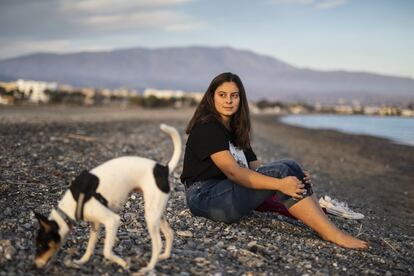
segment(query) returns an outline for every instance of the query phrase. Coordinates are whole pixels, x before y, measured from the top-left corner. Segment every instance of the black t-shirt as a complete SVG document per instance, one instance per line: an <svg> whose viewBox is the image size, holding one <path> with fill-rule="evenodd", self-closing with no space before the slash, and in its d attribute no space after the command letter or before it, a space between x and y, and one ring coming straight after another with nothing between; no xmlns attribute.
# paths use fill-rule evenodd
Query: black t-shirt
<svg viewBox="0 0 414 276"><path fill-rule="evenodd" d="M248 166L249 162L257 160L257 157L251 148L243 152L234 146L232 135L219 121L212 119L211 121L204 123L197 124L190 133L186 144L186 148L184 158L183 171L181 177L181 183L200 181L211 179L225 179L226 177L222 171L216 166L210 157L214 153L225 150L229 150L241 166Z"/></svg>

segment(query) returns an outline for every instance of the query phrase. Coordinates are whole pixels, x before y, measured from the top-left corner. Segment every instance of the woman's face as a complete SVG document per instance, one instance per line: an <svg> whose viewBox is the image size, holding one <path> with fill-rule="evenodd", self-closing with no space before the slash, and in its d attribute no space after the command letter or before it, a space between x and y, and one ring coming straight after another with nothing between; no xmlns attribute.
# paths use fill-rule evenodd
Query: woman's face
<svg viewBox="0 0 414 276"><path fill-rule="evenodd" d="M214 97L214 102L216 110L224 121L228 121L232 115L236 113L239 107L240 103L240 98L238 86L233 82L224 82L215 90Z"/></svg>

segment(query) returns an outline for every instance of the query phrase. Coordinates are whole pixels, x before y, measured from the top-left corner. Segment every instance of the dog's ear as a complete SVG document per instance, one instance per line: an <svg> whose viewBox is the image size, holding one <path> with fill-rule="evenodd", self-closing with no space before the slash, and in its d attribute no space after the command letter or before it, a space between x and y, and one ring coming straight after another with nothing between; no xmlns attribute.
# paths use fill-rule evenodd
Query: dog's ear
<svg viewBox="0 0 414 276"><path fill-rule="evenodd" d="M34 211L33 212L38 220L40 226L47 232L51 230L51 225L48 219L43 215Z"/></svg>
<svg viewBox="0 0 414 276"><path fill-rule="evenodd" d="M36 218L40 221L45 220L47 221L48 219L43 215L35 211L33 211L34 214Z"/></svg>

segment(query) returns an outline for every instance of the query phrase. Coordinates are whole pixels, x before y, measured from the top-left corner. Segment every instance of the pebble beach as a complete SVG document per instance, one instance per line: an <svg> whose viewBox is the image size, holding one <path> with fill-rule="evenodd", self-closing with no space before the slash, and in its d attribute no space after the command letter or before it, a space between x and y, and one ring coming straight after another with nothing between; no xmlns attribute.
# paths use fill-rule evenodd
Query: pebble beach
<svg viewBox="0 0 414 276"><path fill-rule="evenodd" d="M182 169L182 158L177 168L170 176L171 193L166 212L166 217L175 233L171 258L159 262L151 274L158 275L414 275L414 267L414 147L392 144L389 140L360 135L350 135L328 130L313 130L281 124L275 115L254 115L252 119L253 131L253 148L262 162L285 158L296 159L311 174L316 195L328 195L348 203L352 209L365 215L363 220L350 220L333 216L329 217L340 229L369 242L369 249L365 251L344 249L322 240L316 233L298 221L273 213L254 212L239 222L228 225L193 216L186 207L184 188L179 179ZM71 179L85 169L90 169L112 158L127 155L135 155L150 158L166 165L172 154L173 146L169 137L158 128L161 123L170 124L179 130L184 146L187 138L184 129L194 110L190 109L179 110L167 109L155 110L138 108L46 106L0 107L0 275L130 275L146 265L151 256L151 244L144 219L142 194L132 193L121 212L121 223L114 251L130 262L129 271L105 260L102 253L104 231L102 231L93 256L87 264L81 267L73 267L71 260L80 258L85 250L89 235L89 225L81 221L74 229L52 263L42 270L34 268L33 261L35 250L34 240L38 227L32 209L47 216L69 186Z"/></svg>

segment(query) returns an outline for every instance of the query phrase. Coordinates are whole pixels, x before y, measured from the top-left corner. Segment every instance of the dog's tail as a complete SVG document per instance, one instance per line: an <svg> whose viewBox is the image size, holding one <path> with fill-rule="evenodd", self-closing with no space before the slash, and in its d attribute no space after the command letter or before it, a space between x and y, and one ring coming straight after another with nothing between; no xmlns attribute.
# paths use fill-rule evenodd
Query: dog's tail
<svg viewBox="0 0 414 276"><path fill-rule="evenodd" d="M174 170L177 165L181 155L182 146L181 141L180 135L177 130L173 127L169 126L165 124L161 124L160 126L161 130L169 134L171 137L173 141L174 147L174 151L171 159L169 163L168 164L169 171L170 173Z"/></svg>

